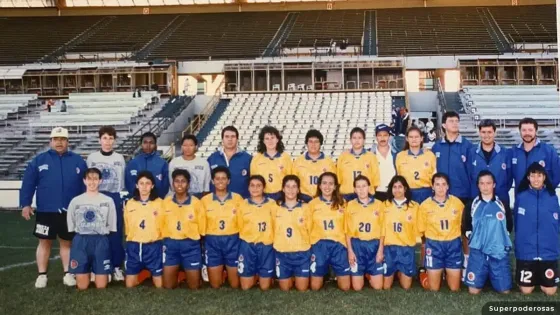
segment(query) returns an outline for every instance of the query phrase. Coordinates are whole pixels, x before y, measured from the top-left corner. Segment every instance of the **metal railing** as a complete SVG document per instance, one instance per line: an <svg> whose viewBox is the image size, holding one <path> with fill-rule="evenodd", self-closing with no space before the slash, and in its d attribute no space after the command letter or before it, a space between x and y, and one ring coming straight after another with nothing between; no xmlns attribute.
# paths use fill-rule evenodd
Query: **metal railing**
<svg viewBox="0 0 560 315"><path fill-rule="evenodd" d="M442 136L442 119L444 114L448 109L444 91L443 91L441 82L440 77L436 79L434 88L437 90L438 103L437 118L437 125L436 132L437 138L441 138Z"/></svg>
<svg viewBox="0 0 560 315"><path fill-rule="evenodd" d="M201 113L196 116L193 120L181 134L181 138L187 134L194 134L198 132L204 125L216 108L220 100L225 82L225 78L220 84L215 91L214 96L210 100L205 106ZM174 141L175 144L179 139L179 138Z"/></svg>

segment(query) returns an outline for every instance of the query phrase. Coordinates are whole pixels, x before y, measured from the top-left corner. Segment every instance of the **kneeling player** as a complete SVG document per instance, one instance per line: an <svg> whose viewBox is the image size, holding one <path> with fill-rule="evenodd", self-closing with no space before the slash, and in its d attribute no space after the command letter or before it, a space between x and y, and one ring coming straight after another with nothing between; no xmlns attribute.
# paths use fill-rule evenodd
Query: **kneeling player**
<svg viewBox="0 0 560 315"><path fill-rule="evenodd" d="M462 213L464 206L460 200L456 197L448 194L449 186L449 181L448 176L442 173L435 173L432 179L432 188L434 192L433 197L427 199L420 205L418 220L418 232L423 235L425 251L424 265L427 270L429 289L433 291L439 291L441 284L442 273L445 268L446 280L451 291L459 291L461 280L462 255L461 226Z"/></svg>
<svg viewBox="0 0 560 315"><path fill-rule="evenodd" d="M72 199L68 207L67 222L69 232L76 232L70 252L70 273L76 274L77 287L80 291L88 288L90 281L90 272L95 273L95 284L98 289L105 288L112 270L111 261L111 254L108 236L110 232L117 232L117 222L115 204L111 198L102 194L98 190L102 174L97 168L89 168L84 174L84 183L86 187L86 192Z"/></svg>
<svg viewBox="0 0 560 315"><path fill-rule="evenodd" d="M358 291L362 289L364 285L364 275L368 276L371 287L377 290L382 289L383 283L383 273L384 269L383 264L383 243L380 239L383 222L383 207L382 202L369 195L370 187L370 182L367 177L360 175L354 181L355 192L358 198L349 202L346 207L345 216L347 235L348 258L351 269L352 281L352 286L354 290Z"/></svg>
<svg viewBox="0 0 560 315"><path fill-rule="evenodd" d="M558 260L560 253L558 241L560 207L555 190L548 177L545 168L538 163L534 163L529 167L525 177L521 182L515 202L514 212L515 220L515 235L516 279L522 293L529 294L533 292L535 286L540 285L541 291L548 295L555 295L559 281Z"/></svg>
<svg viewBox="0 0 560 315"><path fill-rule="evenodd" d="M136 187L133 198L128 201L125 207L124 214L126 241L126 258L125 262L126 272L126 286L130 288L139 285L138 275L143 269L147 269L151 274L154 286L158 288L162 288L162 279L163 261L162 252L163 250L161 229L163 225L164 215L163 202L158 196L155 187L155 179L151 172L147 171L142 171L137 174Z"/></svg>
<svg viewBox="0 0 560 315"><path fill-rule="evenodd" d="M495 195L495 177L490 171L484 170L478 174L477 183L480 193L464 210L463 215L462 230L468 240L470 250L464 282L469 288L469 294L479 294L489 278L493 287L499 293L509 293L512 283L509 255L512 245L509 235L512 225L511 211L507 210Z"/></svg>
<svg viewBox="0 0 560 315"><path fill-rule="evenodd" d="M399 281L402 288L407 290L411 287L412 279L416 272L415 257L415 249L417 233L416 223L417 221L418 204L411 199L411 191L405 178L397 174L390 182L388 186L388 198L384 204L384 222L382 232L384 239L384 250L385 266L383 288L387 290L391 288L394 280L394 276L397 271L399 272Z"/></svg>
<svg viewBox="0 0 560 315"><path fill-rule="evenodd" d="M240 232L240 240L238 260L238 273L240 277L241 289L247 290L254 286L258 275L259 279L259 285L262 290L267 290L271 287L274 270L273 234L271 212L277 206L274 201L264 196L265 180L261 175L252 175L249 181L249 188L250 198L243 201L237 214L237 218Z"/></svg>
<svg viewBox="0 0 560 315"><path fill-rule="evenodd" d="M165 220L162 230L164 239L163 244L163 284L165 288L174 288L177 286L179 269L181 267L185 270L187 286L191 289L196 289L200 286L202 258L200 240L205 231L206 218L202 204L196 197L188 194L189 186L191 177L188 171L183 169L175 169L172 173L172 182L174 194L166 198L163 203Z"/></svg>

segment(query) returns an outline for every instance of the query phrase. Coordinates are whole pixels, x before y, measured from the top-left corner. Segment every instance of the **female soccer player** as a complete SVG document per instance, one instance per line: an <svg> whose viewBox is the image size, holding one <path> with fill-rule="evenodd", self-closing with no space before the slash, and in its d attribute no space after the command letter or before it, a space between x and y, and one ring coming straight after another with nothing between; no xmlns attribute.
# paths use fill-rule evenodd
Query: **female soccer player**
<svg viewBox="0 0 560 315"><path fill-rule="evenodd" d="M204 240L205 256L205 261L208 268L208 275L210 284L212 288L219 288L223 283L223 272L225 264L229 284L233 288L239 288L239 278L237 272L237 263L239 243L239 228L237 222L237 213L243 200L240 195L228 191L231 175L229 169L222 166L218 166L212 170L212 181L215 188L215 192L207 195L201 199L206 213L206 231Z"/></svg>
<svg viewBox="0 0 560 315"><path fill-rule="evenodd" d="M163 224L164 216L163 202L158 196L157 190L155 188L155 179L150 171L142 171L137 174L136 187L133 198L128 201L125 207L124 216L126 239L126 285L128 288L137 286L139 284L138 275L143 269L148 269L151 274L154 285L157 289L162 287L162 271L163 267L162 246L162 233L161 228Z"/></svg>
<svg viewBox="0 0 560 315"><path fill-rule="evenodd" d="M349 202L346 207L345 214L346 228L347 234L348 258L351 269L351 274L352 288L357 291L361 290L364 285L364 275L367 275L371 287L377 290L383 289L383 253L384 247L381 238L381 231L383 223L383 203L369 194L370 186L370 182L367 177L360 175L354 181L355 192L358 198Z"/></svg>
<svg viewBox="0 0 560 315"><path fill-rule="evenodd" d="M353 185L354 180L357 176L362 175L368 178L372 186L370 186L370 193L373 195L377 186L379 186L379 174L378 161L375 155L364 148L365 136L365 131L362 129L357 127L352 129L350 136L350 140L352 147L352 149L341 154L337 162L337 176L340 182L340 191L343 195L345 200L348 201L356 198Z"/></svg>
<svg viewBox="0 0 560 315"><path fill-rule="evenodd" d="M262 290L267 290L271 287L274 268L273 233L271 212L277 203L263 195L266 184L265 179L259 175L252 175L249 180L249 192L251 197L243 201L237 213L237 219L240 232L240 241L238 259L238 272L243 290L247 290L255 285L258 275L259 285Z"/></svg>
<svg viewBox="0 0 560 315"><path fill-rule="evenodd" d="M279 198L282 180L287 175L292 173L292 161L290 155L284 151L284 145L282 141L282 137L277 129L271 126L266 126L261 129L259 136L259 143L257 147L258 152L253 158L251 162L250 171L250 175L261 175L267 182L265 192L267 196L275 200Z"/></svg>
<svg viewBox="0 0 560 315"><path fill-rule="evenodd" d="M464 282L469 288L469 294L479 294L489 278L494 289L501 293L508 293L512 286L511 271L509 256L512 244L508 234L512 228L512 220L511 211L504 207L500 200L495 197L495 177L489 170L483 170L478 174L477 183L480 193L464 210L462 224L462 231L469 243L469 254Z"/></svg>
<svg viewBox="0 0 560 315"><path fill-rule="evenodd" d="M403 176L409 184L411 189L411 199L420 204L432 195L431 182L432 176L436 170L436 157L431 151L423 149L423 140L421 130L417 127L413 126L408 129L406 135L406 142L403 151L398 153L396 159L395 163L397 174Z"/></svg>
<svg viewBox="0 0 560 315"><path fill-rule="evenodd" d="M447 175L443 173L436 173L432 178L432 186L434 193L433 197L426 199L420 206L418 218L418 231L423 237L423 241L425 249L424 265L427 270L429 288L433 291L439 291L441 284L442 273L445 268L445 276L449 287L451 291L457 291L460 289L462 261L461 223L464 206L458 198L449 194L449 179Z"/></svg>
<svg viewBox="0 0 560 315"><path fill-rule="evenodd" d="M419 205L415 201L411 200L411 190L405 178L397 174L389 183L388 199L384 204L384 220L382 232L382 236L384 244L384 254L386 270L384 274L383 289L387 290L391 288L394 279L394 275L398 270L400 284L403 289L407 290L411 287L412 279L416 272L415 257L415 249L417 233L417 214Z"/></svg>
<svg viewBox="0 0 560 315"><path fill-rule="evenodd" d="M554 185L552 185L544 167L537 163L532 163L526 173L526 177L521 182L515 202L514 212L515 218L515 234L516 280L523 294L531 294L536 286L540 285L541 291L548 295L555 295L559 281L558 261L560 254L558 241L560 208Z"/></svg>
<svg viewBox="0 0 560 315"><path fill-rule="evenodd" d="M305 291L309 288L310 252L310 241L311 217L308 204L300 202L300 182L298 177L294 175L286 175L282 181L282 191L277 202L279 206L273 209L272 214L272 221L274 229L274 247L276 258L276 276L278 280L280 289L284 291L289 291L294 285L298 291Z"/></svg>
<svg viewBox="0 0 560 315"><path fill-rule="evenodd" d="M181 266L185 271L187 286L191 289L197 289L200 285L202 257L200 241L201 237L205 232L206 216L202 204L199 199L188 193L191 179L190 173L186 170L182 169L175 169L172 173L172 183L174 194L166 198L163 203L165 211L163 229L164 244L163 261L164 266L163 273L163 284L165 288L171 289L177 286L179 270Z"/></svg>
<svg viewBox="0 0 560 315"><path fill-rule="evenodd" d="M76 274L77 290L84 290L88 288L90 281L90 271L95 274L94 281L98 289L105 288L108 282L108 278L111 271L111 257L109 233L117 231L117 219L116 208L113 199L99 192L99 187L102 176L101 171L96 168L88 168L84 174L84 183L86 187L86 192L72 199L68 207L67 218L68 231L77 233L73 239L70 254L70 261L69 272Z"/></svg>
<svg viewBox="0 0 560 315"><path fill-rule="evenodd" d="M328 172L323 174L319 178L319 183L317 191L317 197L310 202L309 205L312 217L311 240L311 264L310 268L311 274L311 290L319 290L323 285L323 278L329 270L329 266L333 268L337 278L338 287L345 292L351 288L350 269L346 245L344 213L345 202L339 191L340 187L335 173Z"/></svg>

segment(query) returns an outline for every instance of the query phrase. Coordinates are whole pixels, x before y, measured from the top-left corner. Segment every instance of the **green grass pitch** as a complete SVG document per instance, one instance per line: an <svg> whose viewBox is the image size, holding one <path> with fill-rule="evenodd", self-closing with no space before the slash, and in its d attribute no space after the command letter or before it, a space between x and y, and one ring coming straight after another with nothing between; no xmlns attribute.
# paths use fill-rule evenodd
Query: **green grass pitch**
<svg viewBox="0 0 560 315"><path fill-rule="evenodd" d="M13 315L36 314L44 315L57 314L79 315L110 314L128 315L151 314L222 314L235 315L270 314L300 314L313 315L336 314L429 314L480 314L483 306L486 302L503 301L559 301L558 297L546 297L539 292L527 297L520 294L516 288L511 295L502 296L487 290L479 296L470 296L463 286L460 293L451 293L445 288L439 293L426 292L416 283L414 288L407 293L396 285L391 291L378 292L368 289L361 292L340 292L332 283L319 292L282 292L277 289L265 292L255 289L245 292L228 288L213 290L206 285L203 289L192 291L182 288L174 290L156 290L148 284L134 289L126 289L122 283L111 283L108 289L82 292L62 286L62 273L60 259L52 259L49 270L49 283L46 289L38 290L34 288L37 267L33 264L36 242L32 234L32 223L22 219L19 212L0 212L0 314ZM56 249L51 254L52 258L59 254ZM22 266L14 266L25 263L29 264Z"/></svg>

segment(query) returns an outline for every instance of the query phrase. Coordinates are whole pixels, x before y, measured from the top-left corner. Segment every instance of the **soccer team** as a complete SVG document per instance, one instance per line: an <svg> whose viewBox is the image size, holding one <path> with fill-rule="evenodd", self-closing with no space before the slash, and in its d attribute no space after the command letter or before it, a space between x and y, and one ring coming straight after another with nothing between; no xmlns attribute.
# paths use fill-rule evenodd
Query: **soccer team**
<svg viewBox="0 0 560 315"><path fill-rule="evenodd" d="M111 126L99 129L100 151L91 154L86 161L68 150L68 132L65 128L55 127L51 134L51 149L34 158L25 171L20 197L23 216L29 220L34 211L31 206L35 193L37 209L34 235L40 240L37 252L38 276L35 287L46 287L48 260L53 239L59 239L65 285L86 289L93 278L98 289L106 287L110 277L131 287L139 285L141 270L148 269L156 287L176 288L183 269L188 288L197 289L206 275L213 289L224 283L224 266L230 287L248 289L256 285L265 290L271 288L275 278L281 290L319 290L329 269L333 271L339 288L361 290L367 280L374 289L390 289L396 274L401 287L409 289L417 272L416 246L419 239L426 288L438 291L444 278L452 291L459 290L461 281L476 295L489 280L496 291L506 293L513 288L509 252L514 249L516 260L515 278L522 293L531 293L537 285L546 294L555 294L559 281L558 260L560 253L558 241L560 208L555 190L560 182L560 162L555 149L537 139L538 122L530 118L521 119L519 126L522 142L511 149L500 147L494 140L497 126L490 120L479 123L480 144L473 145L459 134L459 115L448 111L443 118L445 136L429 150L423 148L422 132L416 126L407 129L404 149L398 153L392 144L389 125L376 126L376 146L364 148L365 131L355 127L350 134L351 149L341 154L336 163L322 152L323 136L318 130L310 130L305 137L307 152L293 161L285 150L279 130L270 126L264 127L259 134L258 152L253 156L237 148L238 132L232 125L222 129L222 147L206 160L196 157L197 138L189 134L182 140L182 154L169 164L157 154L156 136L148 132L141 137L142 152L126 165L123 156L112 151L117 132ZM515 203L512 211L508 194L515 182ZM120 194L126 187L130 199L125 203ZM515 230L513 245L509 234ZM124 262L126 277L120 268Z"/></svg>

